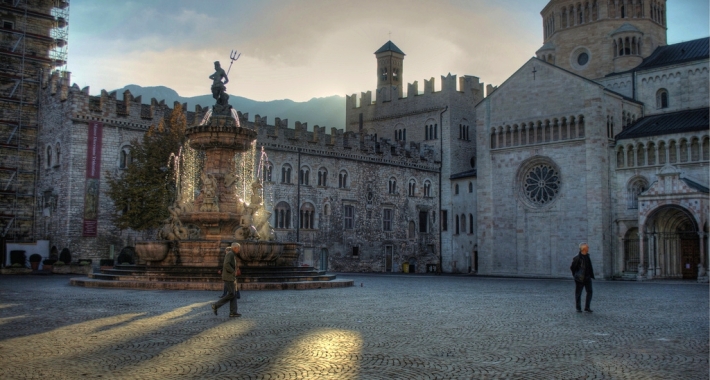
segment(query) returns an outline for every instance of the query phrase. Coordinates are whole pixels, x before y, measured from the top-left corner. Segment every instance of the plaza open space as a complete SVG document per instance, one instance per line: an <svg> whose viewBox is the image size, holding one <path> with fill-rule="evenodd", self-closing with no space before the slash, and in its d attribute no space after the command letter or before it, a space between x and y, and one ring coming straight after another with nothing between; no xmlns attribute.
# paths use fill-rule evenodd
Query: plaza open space
<svg viewBox="0 0 710 380"><path fill-rule="evenodd" d="M708 285L684 281L627 282L615 281L594 281L593 313L574 312L574 283L570 280L347 273L337 277L355 280L355 287L299 291L243 291L239 306L240 318L228 318L226 308L216 317L210 308L221 292L97 289L69 286L69 275L33 276L0 276L0 379L46 378L59 379L102 378L164 379L169 378L308 379L708 379L708 318Z"/></svg>

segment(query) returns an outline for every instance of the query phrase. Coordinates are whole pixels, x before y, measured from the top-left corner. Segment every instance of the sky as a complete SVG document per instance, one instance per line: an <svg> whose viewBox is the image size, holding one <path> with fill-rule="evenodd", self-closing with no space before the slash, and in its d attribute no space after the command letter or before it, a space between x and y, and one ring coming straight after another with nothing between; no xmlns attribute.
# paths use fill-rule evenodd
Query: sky
<svg viewBox="0 0 710 380"><path fill-rule="evenodd" d="M80 87L90 86L90 94L99 94L102 89L110 91L132 83L142 86L167 86L188 97L209 94L214 61L220 61L224 69L229 68L231 51L242 53L229 72L228 93L260 101L283 99L306 101L314 97L339 96L376 90L376 62L373 53L390 39L406 54L404 62L404 82L409 83L435 77L439 89L441 74L474 75L486 84L499 85L531 57L543 44L541 12L548 0L284 0L71 0L69 19L68 69L74 82ZM668 44L710 36L708 0L667 0Z"/></svg>

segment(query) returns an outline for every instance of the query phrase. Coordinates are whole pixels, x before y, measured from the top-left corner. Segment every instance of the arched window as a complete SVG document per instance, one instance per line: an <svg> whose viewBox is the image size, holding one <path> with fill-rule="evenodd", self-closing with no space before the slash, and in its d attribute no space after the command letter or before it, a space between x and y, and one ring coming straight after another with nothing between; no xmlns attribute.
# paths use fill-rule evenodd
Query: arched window
<svg viewBox="0 0 710 380"><path fill-rule="evenodd" d="M308 186L309 184L309 177L310 171L308 167L302 167L299 172L299 184L302 185Z"/></svg>
<svg viewBox="0 0 710 380"><path fill-rule="evenodd" d="M425 180L424 185L424 197L431 197L431 183L429 180Z"/></svg>
<svg viewBox="0 0 710 380"><path fill-rule="evenodd" d="M461 223L461 230L464 234L466 231L466 216L465 214L461 214L461 219L460 217Z"/></svg>
<svg viewBox="0 0 710 380"><path fill-rule="evenodd" d="M408 224L408 238L410 239L414 239L415 237L416 226L414 221L410 221Z"/></svg>
<svg viewBox="0 0 710 380"><path fill-rule="evenodd" d="M396 179L395 177L391 177L389 180L388 187L388 193L391 194L396 194L397 190L397 186Z"/></svg>
<svg viewBox="0 0 710 380"><path fill-rule="evenodd" d="M469 234L473 234L474 233L473 228L474 227L473 216L472 214L469 214Z"/></svg>
<svg viewBox="0 0 710 380"><path fill-rule="evenodd" d="M469 182L468 187L469 193L473 193L473 183L471 182Z"/></svg>
<svg viewBox="0 0 710 380"><path fill-rule="evenodd" d="M459 183L455 184L454 189L455 195L458 195L459 193L459 184L457 184Z"/></svg>
<svg viewBox="0 0 710 380"><path fill-rule="evenodd" d="M388 75L387 69L386 67L381 69L381 80L383 81L387 81Z"/></svg>
<svg viewBox="0 0 710 380"><path fill-rule="evenodd" d="M61 165L61 147L59 142L57 142L55 146L55 151L56 161L55 165L57 166Z"/></svg>
<svg viewBox="0 0 710 380"><path fill-rule="evenodd" d="M646 178L636 177L629 183L627 190L627 200L629 209L638 209L638 196L642 193L648 189L648 182L644 179Z"/></svg>
<svg viewBox="0 0 710 380"><path fill-rule="evenodd" d="M46 166L47 168L51 168L52 166L52 149L51 145L48 145L46 149Z"/></svg>
<svg viewBox="0 0 710 380"><path fill-rule="evenodd" d="M459 215L455 215L455 234L457 234L457 236L460 232L460 224Z"/></svg>
<svg viewBox="0 0 710 380"><path fill-rule="evenodd" d="M291 173L292 169L290 165L285 163L282 167L282 171L281 182L283 183L290 184L291 182Z"/></svg>
<svg viewBox="0 0 710 380"><path fill-rule="evenodd" d="M657 91L657 108L660 109L668 108L669 106L669 99L668 92L666 89L662 88Z"/></svg>
<svg viewBox="0 0 710 380"><path fill-rule="evenodd" d="M129 165L131 160L130 155L130 148L129 146L125 146L123 147L122 147L119 153L119 168L122 169L127 169Z"/></svg>
<svg viewBox="0 0 710 380"><path fill-rule="evenodd" d="M341 170L339 174L339 188L347 188L348 186L348 175L346 171L345 170Z"/></svg>
<svg viewBox="0 0 710 380"><path fill-rule="evenodd" d="M290 228L291 213L290 206L288 203L282 201L277 204L274 208L274 214L275 220L274 227L280 229L286 229Z"/></svg>
<svg viewBox="0 0 710 380"><path fill-rule="evenodd" d="M415 196L416 188L416 182L414 179L410 179L408 186L408 196L412 197Z"/></svg>
<svg viewBox="0 0 710 380"><path fill-rule="evenodd" d="M327 186L327 176L328 172L326 168L320 168L318 172L318 186L323 186L323 187Z"/></svg>
<svg viewBox="0 0 710 380"><path fill-rule="evenodd" d="M272 180L273 165L268 162L264 164L263 169L263 182L271 182Z"/></svg>
<svg viewBox="0 0 710 380"><path fill-rule="evenodd" d="M314 206L310 203L304 203L301 207L299 215L299 227L302 229L315 229L314 218L315 214L315 210Z"/></svg>

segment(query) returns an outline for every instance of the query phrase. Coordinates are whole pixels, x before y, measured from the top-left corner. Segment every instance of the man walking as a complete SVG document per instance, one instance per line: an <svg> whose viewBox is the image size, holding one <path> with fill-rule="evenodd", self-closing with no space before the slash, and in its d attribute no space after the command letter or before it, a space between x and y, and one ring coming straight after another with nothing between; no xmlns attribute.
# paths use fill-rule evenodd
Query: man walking
<svg viewBox="0 0 710 380"><path fill-rule="evenodd" d="M232 243L231 247L226 251L222 271L222 279L224 282L224 294L216 303L211 305L211 308L216 316L219 308L228 302L230 303L230 312L229 317L239 317L242 315L237 312L236 283L236 276L240 274L236 264L236 254L238 254L240 250L240 243Z"/></svg>
<svg viewBox="0 0 710 380"><path fill-rule="evenodd" d="M585 289L586 293L586 298L584 311L591 313L590 305L592 297L592 279L594 279L594 274L592 264L589 255L588 256L589 247L587 243L582 243L578 246L580 251L578 255L574 257L570 268L575 281L576 288L575 291L576 312L582 312L581 305L581 299L582 289Z"/></svg>

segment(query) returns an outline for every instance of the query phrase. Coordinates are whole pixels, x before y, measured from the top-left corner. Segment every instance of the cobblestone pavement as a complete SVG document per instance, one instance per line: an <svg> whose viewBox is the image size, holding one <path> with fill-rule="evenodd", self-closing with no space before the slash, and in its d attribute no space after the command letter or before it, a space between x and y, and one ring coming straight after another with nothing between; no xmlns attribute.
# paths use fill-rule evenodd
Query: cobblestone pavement
<svg viewBox="0 0 710 380"><path fill-rule="evenodd" d="M68 286L68 276L0 276L0 379L47 378L55 379L124 378L346 379L709 379L709 329L708 284L672 282L635 283L595 281L591 314L574 312L574 282L563 280L506 279L451 276L346 274L337 277L353 279L357 287L324 290L243 292L238 308L244 317L229 319L227 305L214 317L209 306L221 292L88 289Z"/></svg>

